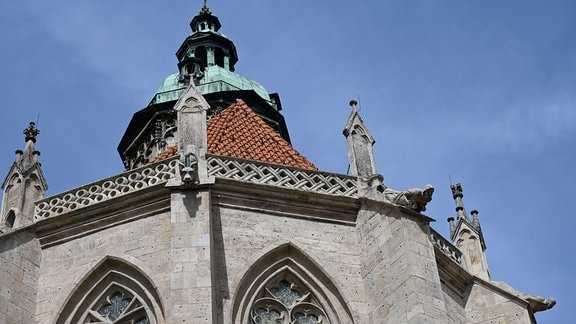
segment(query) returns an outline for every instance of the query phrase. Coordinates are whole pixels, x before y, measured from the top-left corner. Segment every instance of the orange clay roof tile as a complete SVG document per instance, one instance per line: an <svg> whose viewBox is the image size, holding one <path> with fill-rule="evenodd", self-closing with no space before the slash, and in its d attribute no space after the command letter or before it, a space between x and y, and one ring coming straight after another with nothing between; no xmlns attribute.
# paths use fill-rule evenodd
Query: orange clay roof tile
<svg viewBox="0 0 576 324"><path fill-rule="evenodd" d="M308 169L317 170L317 168L306 158L297 151L254 112L247 104L239 100L208 121L208 152L214 154L247 159Z"/></svg>
<svg viewBox="0 0 576 324"><path fill-rule="evenodd" d="M165 159L172 157L176 155L178 151L178 149L177 145L174 145L169 147L165 150L159 155L149 161L149 163L153 163L158 162Z"/></svg>
<svg viewBox="0 0 576 324"><path fill-rule="evenodd" d="M208 121L208 152L212 154L234 157L313 170L318 170L309 160L298 152L265 122L243 101L239 100ZM175 144L149 162L156 162L176 155L178 150Z"/></svg>

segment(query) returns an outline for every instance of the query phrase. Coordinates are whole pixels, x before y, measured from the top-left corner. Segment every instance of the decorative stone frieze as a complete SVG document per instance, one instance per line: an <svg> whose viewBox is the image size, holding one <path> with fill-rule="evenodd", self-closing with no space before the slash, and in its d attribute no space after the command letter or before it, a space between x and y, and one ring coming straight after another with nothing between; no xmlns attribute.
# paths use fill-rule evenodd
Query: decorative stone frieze
<svg viewBox="0 0 576 324"><path fill-rule="evenodd" d="M268 185L324 194L339 195L355 198L358 192L357 179L349 176L287 167L283 166L233 158L208 155L208 175L251 183ZM154 186L167 183L176 174L178 159L170 159L143 167L97 182L43 199L36 203L34 222L102 202Z"/></svg>
<svg viewBox="0 0 576 324"><path fill-rule="evenodd" d="M93 205L154 186L166 183L171 178L175 176L177 160L172 158L171 160L166 160L140 168L100 181L53 196L36 202L34 222L78 209Z"/></svg>
<svg viewBox="0 0 576 324"><path fill-rule="evenodd" d="M357 178L343 175L300 169L277 165L234 158L208 155L209 176L237 180L245 182L275 186L298 190L350 197L355 198L358 194L358 189Z"/></svg>

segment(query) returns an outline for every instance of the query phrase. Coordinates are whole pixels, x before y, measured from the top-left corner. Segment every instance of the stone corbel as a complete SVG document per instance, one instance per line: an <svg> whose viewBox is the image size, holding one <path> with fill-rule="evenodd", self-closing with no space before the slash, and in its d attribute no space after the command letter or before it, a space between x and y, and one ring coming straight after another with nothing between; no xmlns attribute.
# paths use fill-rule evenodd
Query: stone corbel
<svg viewBox="0 0 576 324"><path fill-rule="evenodd" d="M492 281L491 283L496 286L528 302L533 312L537 312L544 311L550 309L556 305L556 300L552 298L545 298L537 295L531 294L527 294L519 291L515 289L506 283L498 281Z"/></svg>

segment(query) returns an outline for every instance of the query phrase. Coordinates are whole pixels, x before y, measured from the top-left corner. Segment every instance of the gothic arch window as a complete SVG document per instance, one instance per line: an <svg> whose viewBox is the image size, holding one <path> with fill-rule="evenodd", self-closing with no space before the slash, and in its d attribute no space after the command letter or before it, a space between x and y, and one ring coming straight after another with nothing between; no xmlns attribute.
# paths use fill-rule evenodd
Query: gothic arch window
<svg viewBox="0 0 576 324"><path fill-rule="evenodd" d="M291 243L287 243L273 249L258 259L246 270L237 287L233 302L232 317L234 323L269 324L307 324L352 323L353 319L345 301L333 281L315 261Z"/></svg>
<svg viewBox="0 0 576 324"><path fill-rule="evenodd" d="M285 323L304 324L313 323L322 324L329 323L328 318L319 301L301 281L298 277L288 272L281 275L269 281L259 293L251 309L251 315L252 323L258 324L263 323Z"/></svg>
<svg viewBox="0 0 576 324"><path fill-rule="evenodd" d="M163 324L163 310L158 293L147 276L130 264L116 258L108 257L86 275L82 282L68 298L58 318L57 323L67 323L133 324Z"/></svg>
<svg viewBox="0 0 576 324"><path fill-rule="evenodd" d="M15 221L15 214L13 210L11 210L8 214L6 218L5 223L6 227L11 228L13 228Z"/></svg>

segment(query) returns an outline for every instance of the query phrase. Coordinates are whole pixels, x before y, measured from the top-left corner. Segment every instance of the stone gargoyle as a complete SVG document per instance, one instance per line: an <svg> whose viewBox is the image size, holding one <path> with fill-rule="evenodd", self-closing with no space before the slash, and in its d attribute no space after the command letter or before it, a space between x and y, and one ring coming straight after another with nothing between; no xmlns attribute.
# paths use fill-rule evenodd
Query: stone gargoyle
<svg viewBox="0 0 576 324"><path fill-rule="evenodd" d="M392 203L411 209L415 211L420 212L425 211L427 203L431 201L434 190L434 187L431 185L427 185L423 188L416 188L410 189L403 191L397 191L392 189L386 188L384 192L385 198Z"/></svg>
<svg viewBox="0 0 576 324"><path fill-rule="evenodd" d="M181 168L180 171L182 180L185 185L190 186L198 185L197 168L198 161L196 157L193 153L191 153L181 156L179 163Z"/></svg>

